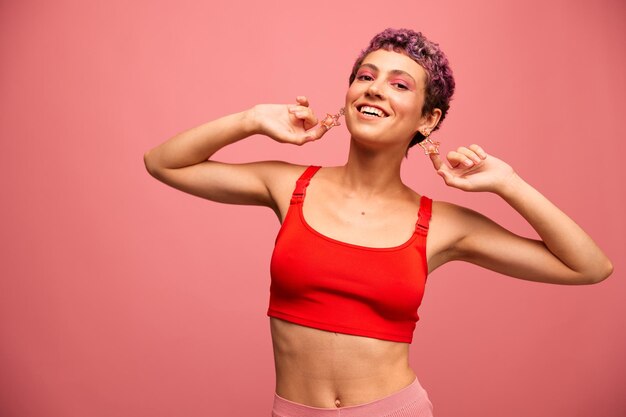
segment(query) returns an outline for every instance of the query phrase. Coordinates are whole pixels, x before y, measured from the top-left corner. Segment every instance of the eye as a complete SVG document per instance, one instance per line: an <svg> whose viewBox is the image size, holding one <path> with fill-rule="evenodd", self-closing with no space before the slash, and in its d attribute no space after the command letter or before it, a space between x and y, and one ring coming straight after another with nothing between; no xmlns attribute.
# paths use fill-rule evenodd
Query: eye
<svg viewBox="0 0 626 417"><path fill-rule="evenodd" d="M403 83L399 82L396 82L392 84L398 87L397 88L404 90L408 90L409 89L407 85Z"/></svg>
<svg viewBox="0 0 626 417"><path fill-rule="evenodd" d="M360 74L355 77L359 80L365 81L369 81L373 80L373 78L370 74L364 73L366 74Z"/></svg>

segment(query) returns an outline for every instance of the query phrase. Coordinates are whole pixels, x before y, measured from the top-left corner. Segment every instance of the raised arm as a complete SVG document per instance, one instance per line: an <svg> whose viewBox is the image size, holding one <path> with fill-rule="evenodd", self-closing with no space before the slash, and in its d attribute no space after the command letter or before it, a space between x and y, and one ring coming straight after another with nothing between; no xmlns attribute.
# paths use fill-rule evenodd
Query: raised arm
<svg viewBox="0 0 626 417"><path fill-rule="evenodd" d="M536 231L542 240L530 239L518 236L501 227L489 219L473 211L450 205L441 207L447 218L461 231L451 246L452 258L467 261L507 275L529 280L562 284L587 284L599 282L609 276L613 269L611 262L586 232L551 202L514 172L509 165L491 155L487 155L479 146L473 145L468 148L461 148L448 154L449 165L442 163L437 155L430 156L435 168L449 186L468 191L489 191L498 194L514 209L521 214Z"/></svg>
<svg viewBox="0 0 626 417"><path fill-rule="evenodd" d="M319 126L306 98L301 96L297 98L297 105L264 104L255 106L248 110L225 116L183 132L147 152L144 156L144 162L150 174L161 181L173 187L194 195L214 201L233 204L261 205L275 208L270 186L273 179L279 177L286 164L280 162L270 161L245 164L227 164L209 160L214 153L226 146L255 134L262 134L280 142L292 143L300 145L320 138L327 130Z"/></svg>

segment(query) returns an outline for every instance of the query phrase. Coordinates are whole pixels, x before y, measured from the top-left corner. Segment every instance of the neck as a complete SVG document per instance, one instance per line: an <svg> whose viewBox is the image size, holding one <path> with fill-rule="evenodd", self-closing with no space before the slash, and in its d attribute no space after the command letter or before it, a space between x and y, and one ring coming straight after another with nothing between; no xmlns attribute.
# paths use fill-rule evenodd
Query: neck
<svg viewBox="0 0 626 417"><path fill-rule="evenodd" d="M404 154L397 149L381 150L380 149L374 150L363 147L352 139L347 162L344 167L342 178L344 185L353 192L365 196L372 196L384 194L395 193L404 189L405 187L401 180L400 171L401 164Z"/></svg>

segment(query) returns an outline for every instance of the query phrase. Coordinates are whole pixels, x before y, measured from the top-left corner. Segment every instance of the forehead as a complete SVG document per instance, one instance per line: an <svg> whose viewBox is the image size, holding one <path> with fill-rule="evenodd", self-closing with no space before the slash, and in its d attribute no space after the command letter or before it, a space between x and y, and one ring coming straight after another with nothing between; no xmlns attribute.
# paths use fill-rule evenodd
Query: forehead
<svg viewBox="0 0 626 417"><path fill-rule="evenodd" d="M396 70L404 71L411 75L415 80L425 82L427 74L423 67L405 54L400 52L390 51L383 49L379 49L368 54L364 59L361 65L366 64L374 64L380 71L385 72Z"/></svg>

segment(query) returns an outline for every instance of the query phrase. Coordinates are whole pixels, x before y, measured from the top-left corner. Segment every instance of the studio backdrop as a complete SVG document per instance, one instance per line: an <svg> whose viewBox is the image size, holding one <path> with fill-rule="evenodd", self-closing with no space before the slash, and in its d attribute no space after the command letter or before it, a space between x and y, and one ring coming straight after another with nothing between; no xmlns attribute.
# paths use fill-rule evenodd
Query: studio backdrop
<svg viewBox="0 0 626 417"><path fill-rule="evenodd" d="M438 43L448 56L458 85L449 114L434 138L442 143L442 152L475 143L502 159L588 231L614 262L615 274L598 285L573 287L539 284L505 277L465 263L447 264L430 275L411 350L411 365L429 394L439 417L622 417L626 415L626 314L624 188L626 89L626 5L619 0L541 1L341 1L295 2L167 0L161 1L3 0L0 4L0 192L0 417L74 417L269 416L275 383L267 308L269 293L269 261L280 221L266 208L221 205L175 191L150 177L143 164L143 153L179 132L259 103L293 103L297 95L307 95L316 114L335 113L343 105L352 63L374 34L388 27L415 29ZM419 149L413 148L403 166L403 180L419 193L478 210L518 234L536 237L520 217L495 196L448 189ZM342 125L319 141L301 147L278 144L265 137L252 137L215 154L218 161L241 162L269 159L328 166L344 163L350 135Z"/></svg>

